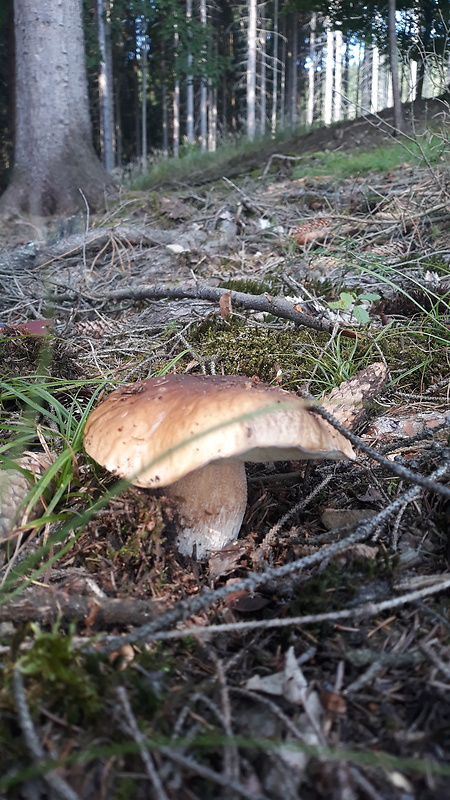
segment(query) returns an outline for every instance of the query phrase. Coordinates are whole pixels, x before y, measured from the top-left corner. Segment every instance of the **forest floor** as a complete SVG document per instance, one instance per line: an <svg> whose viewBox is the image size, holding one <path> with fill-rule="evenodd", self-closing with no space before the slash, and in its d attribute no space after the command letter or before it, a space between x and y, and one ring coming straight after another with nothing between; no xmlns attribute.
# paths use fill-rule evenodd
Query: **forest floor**
<svg viewBox="0 0 450 800"><path fill-rule="evenodd" d="M122 187L105 215L50 221L22 220L2 233L0 323L2 461L5 471L18 462L35 473L37 484L28 500L28 517L19 512L1 547L0 663L0 798L186 799L317 800L447 800L450 771L450 572L449 567L450 151L448 106L437 101L416 107L410 136L424 136L433 119L434 153L382 171L352 172L359 150L389 143L380 120L358 120L309 134L213 174L147 190ZM166 499L134 486L115 490L115 479L96 466L82 450L82 431L87 414L103 392L165 372L243 375L320 398L376 362L388 375L358 423L357 460L248 465L249 500L238 542L200 563L176 551L173 509ZM345 159L346 175L324 174L320 149L336 149ZM19 460L25 450L41 462L39 468ZM2 495L0 531L8 511Z"/></svg>

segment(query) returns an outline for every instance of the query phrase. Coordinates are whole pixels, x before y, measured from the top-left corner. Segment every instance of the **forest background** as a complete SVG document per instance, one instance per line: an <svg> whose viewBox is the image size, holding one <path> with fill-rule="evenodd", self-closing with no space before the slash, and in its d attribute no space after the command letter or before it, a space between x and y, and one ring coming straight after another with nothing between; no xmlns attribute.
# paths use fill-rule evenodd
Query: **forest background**
<svg viewBox="0 0 450 800"><path fill-rule="evenodd" d="M163 0L157 3L146 0L82 0L90 108L95 148L109 174L129 164L146 167L149 157L185 154L194 148L214 151L220 142L275 134L300 125L328 124L391 106L396 101L441 95L449 81L447 6L445 0L390 2L343 0L331 4L312 0L274 0L260 5L254 0L245 3ZM3 0L0 11L0 191L6 188L11 172L15 131L14 91L15 65L13 0ZM396 22L389 25L389 13Z"/></svg>
<svg viewBox="0 0 450 800"><path fill-rule="evenodd" d="M29 797L158 800L207 798L261 800L448 800L450 736L449 509L450 220L449 203L448 10L445 3L243 3L109 2L2 0L0 11L0 213L10 212L0 227L0 500L0 762L0 800ZM110 389L171 373L243 376L318 398L334 397L345 414L362 386L371 390L368 403L358 402L358 458L350 463L280 462L248 466L248 502L240 536L232 546L200 561L177 552L173 509L168 499L117 481L87 457L82 435L91 410ZM155 159L163 167L190 166L182 180L151 182L146 170ZM191 164L198 155L204 160L194 176ZM388 148L395 160L377 162Z"/></svg>

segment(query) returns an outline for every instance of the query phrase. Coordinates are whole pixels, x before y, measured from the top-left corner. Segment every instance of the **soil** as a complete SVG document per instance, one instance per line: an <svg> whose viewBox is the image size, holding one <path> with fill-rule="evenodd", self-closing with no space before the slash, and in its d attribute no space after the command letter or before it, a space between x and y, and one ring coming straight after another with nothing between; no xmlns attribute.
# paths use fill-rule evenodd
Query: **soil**
<svg viewBox="0 0 450 800"><path fill-rule="evenodd" d="M2 712L0 798L224 798L332 800L444 800L448 795L450 737L449 674L448 403L450 252L449 161L336 180L333 176L294 178L292 162L274 159L267 177L261 177L273 150L269 147L248 161L158 192L123 189L105 216L93 218L87 235L83 216L62 220L21 220L4 229L0 256L2 403L0 418L5 469L24 447L57 460L52 476L44 472L44 503L55 502L43 524L32 525L33 511L2 547L0 630L2 652L0 706ZM116 492L115 479L86 457L78 437L66 462L62 457L67 436L62 407L78 421L90 403L97 404L99 386L108 390L161 372L239 374L319 398L370 364L383 363L389 375L358 419L356 461L281 462L248 465L248 506L239 540L201 563L176 551L176 515L170 500L134 486ZM319 130L275 148L288 155L323 148L354 151L387 138L388 111L378 120L362 119ZM437 100L414 104L414 130L424 130L444 108ZM22 326L44 317L52 321L27 333Z"/></svg>

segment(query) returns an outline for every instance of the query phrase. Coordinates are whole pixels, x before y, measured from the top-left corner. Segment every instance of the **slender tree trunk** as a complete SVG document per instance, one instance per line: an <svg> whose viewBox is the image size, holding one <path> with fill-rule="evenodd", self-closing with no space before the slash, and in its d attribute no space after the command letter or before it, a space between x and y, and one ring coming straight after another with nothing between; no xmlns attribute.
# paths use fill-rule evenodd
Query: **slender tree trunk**
<svg viewBox="0 0 450 800"><path fill-rule="evenodd" d="M261 29L259 37L260 75L260 89L259 93L260 99L259 111L260 115L259 124L259 129L261 136L264 136L266 131L267 105L266 66L266 46L267 36L263 20L261 20Z"/></svg>
<svg viewBox="0 0 450 800"><path fill-rule="evenodd" d="M162 146L163 156L167 158L169 154L169 143L168 120L167 93L167 70L164 45L162 45L161 83L161 94L162 116Z"/></svg>
<svg viewBox="0 0 450 800"><path fill-rule="evenodd" d="M207 112L207 81L206 72L207 50L206 41L203 46L203 65L206 73L201 78L200 101L200 128L201 150L202 152L206 152L208 143L207 138L208 129ZM206 39L207 13L206 0L200 0L200 20L205 30L205 41Z"/></svg>
<svg viewBox="0 0 450 800"><path fill-rule="evenodd" d="M294 128L297 123L298 86L298 16L296 12L293 12L293 27L292 38L291 61L290 90L290 125Z"/></svg>
<svg viewBox="0 0 450 800"><path fill-rule="evenodd" d="M417 90L417 68L418 66L416 61L410 59L409 66L409 82L408 101L413 102L415 98Z"/></svg>
<svg viewBox="0 0 450 800"><path fill-rule="evenodd" d="M326 58L325 81L324 112L323 117L325 125L330 125L332 120L333 98L333 78L334 56L334 36L329 24L327 24L326 35Z"/></svg>
<svg viewBox="0 0 450 800"><path fill-rule="evenodd" d="M396 4L395 0L388 0L388 23L389 45L389 54L392 82L393 105L394 111L394 126L397 131L401 132L404 128L399 82L399 75L398 54L396 30L395 24Z"/></svg>
<svg viewBox="0 0 450 800"><path fill-rule="evenodd" d="M11 182L0 201L0 213L7 214L19 211L38 215L67 214L85 205L80 190L93 208L103 207L105 187L112 187L112 182L94 152L88 102L81 0L61 0L57 3L41 0L38 4L23 0L15 0L16 95L15 99L16 125L14 164Z"/></svg>
<svg viewBox="0 0 450 800"><path fill-rule="evenodd" d="M379 107L378 94L379 96L379 72L380 56L378 47L374 46L372 49L372 60L371 83L371 111L375 113L378 111Z"/></svg>
<svg viewBox="0 0 450 800"><path fill-rule="evenodd" d="M282 20L282 36L281 59L281 72L280 95L280 125L282 130L284 129L286 117L286 59L287 43L286 20L286 15L283 15Z"/></svg>
<svg viewBox="0 0 450 800"><path fill-rule="evenodd" d="M247 41L247 67L246 90L247 118L247 136L251 142L255 137L256 129L256 52L257 30L257 0L248 0L248 18Z"/></svg>
<svg viewBox="0 0 450 800"><path fill-rule="evenodd" d="M193 76L191 72L193 58L191 50L188 51L187 59L188 73L186 77L186 137L188 144L193 144L195 140L194 131L194 83ZM186 19L189 26L192 20L192 0L186 0Z"/></svg>
<svg viewBox="0 0 450 800"><path fill-rule="evenodd" d="M344 96L343 109L343 116L344 120L348 120L350 113L350 95L349 76L350 54L350 45L349 38L347 35L345 38L344 65L343 72L343 92Z"/></svg>
<svg viewBox="0 0 450 800"><path fill-rule="evenodd" d="M101 56L99 78L101 149L103 164L107 172L111 173L114 167L114 112L113 89L112 57L110 23L110 0L97 0L97 21L99 45Z"/></svg>
<svg viewBox="0 0 450 800"><path fill-rule="evenodd" d="M277 113L278 91L278 27L279 23L278 12L278 0L274 0L274 11L273 34L273 51L272 84L272 99L271 122L271 131L273 137L275 135L277 126Z"/></svg>
<svg viewBox="0 0 450 800"><path fill-rule="evenodd" d="M333 121L339 121L342 116L342 39L342 32L338 30L335 33L335 64L334 87Z"/></svg>
<svg viewBox="0 0 450 800"><path fill-rule="evenodd" d="M208 94L209 95L208 106L208 152L215 152L217 145L217 89L210 86Z"/></svg>
<svg viewBox="0 0 450 800"><path fill-rule="evenodd" d="M309 46L308 84L307 124L312 126L314 119L315 93L316 50L316 37L317 15L314 11L311 15L310 23Z"/></svg>
<svg viewBox="0 0 450 800"><path fill-rule="evenodd" d="M179 36L177 23L175 23L174 28L175 29L174 36L174 80L173 101L172 105L173 113L173 154L175 158L179 158L180 130L180 83L178 73L178 58Z"/></svg>
<svg viewBox="0 0 450 800"><path fill-rule="evenodd" d="M371 94L370 90L372 55L372 48L366 44L364 51L364 55L362 65L361 94L362 113L367 115L370 111Z"/></svg>
<svg viewBox="0 0 450 800"><path fill-rule="evenodd" d="M362 79L365 47L364 44L360 43L358 49L359 58L358 59L356 74L356 82L355 103L356 115L360 116L361 110L362 81Z"/></svg>
<svg viewBox="0 0 450 800"><path fill-rule="evenodd" d="M145 36L141 48L141 61L142 83L142 103L141 107L142 115L142 131L141 135L142 141L142 170L145 171L147 167L148 154L147 141L147 36Z"/></svg>
<svg viewBox="0 0 450 800"><path fill-rule="evenodd" d="M123 165L123 147L122 132L121 121L120 106L121 108L120 99L120 84L117 80L114 94L115 108L115 131L116 153L116 165L121 169Z"/></svg>

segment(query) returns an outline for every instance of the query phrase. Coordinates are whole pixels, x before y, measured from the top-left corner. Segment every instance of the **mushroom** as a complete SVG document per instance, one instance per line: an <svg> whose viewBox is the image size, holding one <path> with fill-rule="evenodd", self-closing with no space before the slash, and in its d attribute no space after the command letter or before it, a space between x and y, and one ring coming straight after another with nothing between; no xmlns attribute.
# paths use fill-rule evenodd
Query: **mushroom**
<svg viewBox="0 0 450 800"><path fill-rule="evenodd" d="M128 479L135 485L154 489L165 486L164 493L174 500L179 523L177 545L182 554L205 559L211 551L221 549L238 536L246 507L247 489L244 462L311 459L355 459L355 454L349 442L323 419L310 412L301 398L294 394L245 377L186 375L170 374L163 377L151 378L114 390L90 415L85 426L84 441L86 452L101 465L117 475Z"/></svg>

